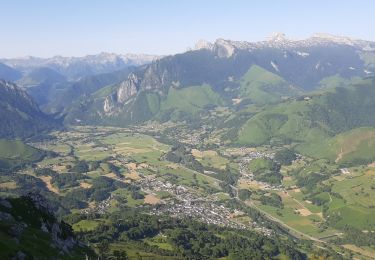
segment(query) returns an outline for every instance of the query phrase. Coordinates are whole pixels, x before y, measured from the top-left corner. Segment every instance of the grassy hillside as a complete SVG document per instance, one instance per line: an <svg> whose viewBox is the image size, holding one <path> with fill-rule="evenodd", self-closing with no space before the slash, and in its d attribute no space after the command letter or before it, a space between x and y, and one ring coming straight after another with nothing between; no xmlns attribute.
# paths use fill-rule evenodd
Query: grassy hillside
<svg viewBox="0 0 375 260"><path fill-rule="evenodd" d="M325 88L323 89L327 90L327 88L333 89L339 87L343 87L348 86L356 79L348 79L343 77L338 74L335 74L335 75L324 78L319 82L319 88Z"/></svg>
<svg viewBox="0 0 375 260"><path fill-rule="evenodd" d="M346 163L351 162L366 163L375 160L375 128L364 127L362 128L357 128L340 134L334 137L326 139L322 139L316 142L300 145L298 147L299 151L305 154L316 158L319 157L324 157L337 163Z"/></svg>
<svg viewBox="0 0 375 260"><path fill-rule="evenodd" d="M207 84L196 86L192 86L184 88L177 89L172 87L168 90L167 96L160 99L160 112L156 115L156 119L163 121L166 121L171 119L177 121L182 120L188 120L198 118L201 113L213 108L224 104L224 101L220 95L216 92L212 90L211 86ZM152 99L148 98L148 102L150 107L155 107L154 111L158 104L154 102L156 102L155 98Z"/></svg>
<svg viewBox="0 0 375 260"><path fill-rule="evenodd" d="M315 129L310 128L311 123L309 118L306 116L310 110L302 101L291 101L293 102L288 102L275 107L271 107L256 115L244 124L244 126L240 129L237 142L241 144L259 145L271 142L274 139L280 139L284 142L288 142L291 139L301 141L306 140L310 136L314 137L318 134L323 137L328 135L319 129L313 130Z"/></svg>
<svg viewBox="0 0 375 260"><path fill-rule="evenodd" d="M162 101L161 109L164 110L172 109L194 114L203 109L211 105L215 105L214 106L222 104L222 101L219 95L213 91L209 85L205 84L199 86L193 86L185 88L180 89L170 88L167 95L166 99Z"/></svg>
<svg viewBox="0 0 375 260"><path fill-rule="evenodd" d="M12 168L25 163L28 163L39 160L43 156L42 152L30 146L25 144L19 140L12 140L0 139L0 169L7 169Z"/></svg>
<svg viewBox="0 0 375 260"><path fill-rule="evenodd" d="M337 134L345 132L358 127L371 126L375 126L375 117L372 112L375 108L375 102L373 96L375 95L374 80L366 80L359 84L346 88L336 88L335 91L322 94L317 94L301 100L289 101L279 105L271 107L256 115L245 123L239 132L237 142L241 144L259 145L276 141L284 143L297 142L301 144L300 149L301 151L312 155L317 154L334 160L340 145L336 145L334 139L330 145L337 148L331 148L324 144ZM329 148L322 150L322 145ZM365 148L365 144L358 144ZM336 142L340 143L339 138Z"/></svg>
<svg viewBox="0 0 375 260"><path fill-rule="evenodd" d="M264 69L261 67L256 65L252 65L245 75L240 79L240 98L250 99L252 103L261 104L266 104L278 102L285 98L290 96L294 96L302 92L298 88L294 87L287 82L281 77Z"/></svg>

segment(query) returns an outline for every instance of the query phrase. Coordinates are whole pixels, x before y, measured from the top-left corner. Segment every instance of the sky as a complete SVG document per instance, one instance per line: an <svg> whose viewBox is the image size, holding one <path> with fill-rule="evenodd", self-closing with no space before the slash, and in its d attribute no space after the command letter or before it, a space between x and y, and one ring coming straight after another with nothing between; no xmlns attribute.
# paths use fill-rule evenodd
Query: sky
<svg viewBox="0 0 375 260"><path fill-rule="evenodd" d="M31 0L0 0L0 57L5 58L27 56L51 57L55 55L72 56L81 56L103 52L124 53L142 53L164 55L182 52L195 45L198 40L203 39L210 41L220 38L235 40L260 41L275 32L284 32L289 38L299 39L306 38L317 32L341 35L375 41L375 0L369 0L176 0Z"/></svg>

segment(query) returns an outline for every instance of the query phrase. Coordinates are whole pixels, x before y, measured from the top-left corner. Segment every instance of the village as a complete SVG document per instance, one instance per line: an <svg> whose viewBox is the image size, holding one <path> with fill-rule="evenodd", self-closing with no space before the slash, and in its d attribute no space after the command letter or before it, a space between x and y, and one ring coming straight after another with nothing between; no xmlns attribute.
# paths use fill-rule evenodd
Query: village
<svg viewBox="0 0 375 260"><path fill-rule="evenodd" d="M159 192L163 192L171 195L166 198L158 199L157 203L153 204L149 204L146 202L136 206L143 209L153 215L167 215L179 218L192 218L210 224L240 229L251 229L256 230L266 235L271 235L272 231L255 222L249 218L241 218L247 215L239 210L230 209L220 203L220 199L216 196L207 194L187 186L178 184L174 184L154 174L137 172L138 179L130 179L108 174L106 176L120 182L126 183L130 183L140 188L143 194L154 196ZM111 162L116 163L118 166L126 168L129 162L129 157L119 152L114 152L115 145L109 145L98 141L94 136L106 137L113 129L101 129L101 131L96 131L93 136L78 132L73 136L67 138L63 136L65 144L69 144L76 139L83 143L93 147L93 151L99 150L111 154L112 158ZM280 186L273 185L263 182L255 180L253 173L249 172L247 166L251 160L259 158L267 158L272 159L274 154L246 148L239 148L238 165L240 180L255 183L264 190L281 190ZM95 214L102 215L107 213L112 207L112 201L117 200L116 195L111 194L108 198L89 207L81 210L81 213L86 215ZM202 132L197 135L192 135L180 141L194 144L207 129L201 128ZM57 141L51 139L49 142L39 143L38 146L46 146ZM153 128L149 126L141 130L150 132ZM203 174L209 174L214 172L206 171ZM233 189L237 191L237 187L232 186ZM231 155L224 152L224 155L229 156ZM90 134L94 129L89 129Z"/></svg>
<svg viewBox="0 0 375 260"><path fill-rule="evenodd" d="M246 229L251 228L259 231L266 235L272 235L272 230L259 226L255 221L249 221L246 223L242 223L236 219L238 217L246 214L237 210L232 210L227 208L223 205L221 205L215 200L215 196L207 196L202 198L203 194L199 194L195 191L192 191L188 188L181 185L175 185L168 182L164 182L155 178L147 177L136 182L144 192L154 193L160 191L167 192L173 195L173 197L163 200L162 203L156 205L151 209L151 214L156 215L166 214L175 217L184 218L186 217L196 219L208 224L212 224L239 229Z"/></svg>

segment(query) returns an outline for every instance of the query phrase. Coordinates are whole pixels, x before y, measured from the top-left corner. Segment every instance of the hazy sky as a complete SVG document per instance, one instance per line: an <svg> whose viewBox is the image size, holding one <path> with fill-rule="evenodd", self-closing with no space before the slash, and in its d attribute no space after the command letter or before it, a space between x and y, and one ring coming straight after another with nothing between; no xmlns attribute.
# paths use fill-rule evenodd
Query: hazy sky
<svg viewBox="0 0 375 260"><path fill-rule="evenodd" d="M316 32L322 32L343 35L375 41L375 0L242 0L86 0L0 0L0 57L16 57L28 55L47 57L55 55L78 56L103 52L130 53L170 54L184 51L200 39L213 41L218 38L253 41L262 40L274 32L283 32L293 38L305 38Z"/></svg>

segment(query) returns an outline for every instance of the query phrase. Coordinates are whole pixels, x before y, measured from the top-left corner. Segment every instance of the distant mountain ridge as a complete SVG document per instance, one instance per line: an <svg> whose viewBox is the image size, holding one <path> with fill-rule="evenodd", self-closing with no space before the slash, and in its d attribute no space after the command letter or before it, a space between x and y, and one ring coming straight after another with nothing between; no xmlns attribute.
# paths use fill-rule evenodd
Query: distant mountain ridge
<svg viewBox="0 0 375 260"><path fill-rule="evenodd" d="M17 82L18 85L23 87L25 88L29 88L27 87L43 84L53 84L57 82L64 82L68 80L63 76L63 75L52 69L47 67L39 67L32 70L19 80Z"/></svg>
<svg viewBox="0 0 375 260"><path fill-rule="evenodd" d="M203 40L198 41L193 49L193 50L206 49L213 51L217 51L219 56L222 55L231 56L234 50L253 50L265 48L279 48L284 49L303 48L316 46L339 45L346 45L355 47L367 51L375 51L375 42L363 40L353 39L349 37L332 35L323 33L315 33L309 39L296 40L287 38L284 33L275 33L263 41L255 42L237 41L222 39L218 39L213 43ZM299 54L303 56L305 54L301 53Z"/></svg>
<svg viewBox="0 0 375 260"><path fill-rule="evenodd" d="M51 58L42 58L30 56L18 58L6 59L0 59L0 61L9 66L20 71L27 72L36 68L43 67L47 67L53 69L66 77L76 79L85 76L109 72L122 69L131 66L137 66L149 63L161 57L160 56L144 54L122 54L106 53L105 52L95 55L89 55L81 57L71 57L55 56Z"/></svg>
<svg viewBox="0 0 375 260"><path fill-rule="evenodd" d="M13 81L28 92L43 110L49 113L61 112L75 100L79 98L83 95L90 94L98 89L107 85L117 83L127 78L127 70L131 71L134 67L143 65L151 62L161 57L160 56L143 54L124 54L104 53L105 52L95 55L89 55L82 57L67 57L57 56L50 58L41 58L29 56L28 57L11 59L1 59L5 63L0 63L0 79Z"/></svg>

